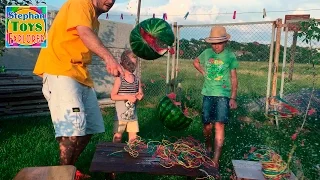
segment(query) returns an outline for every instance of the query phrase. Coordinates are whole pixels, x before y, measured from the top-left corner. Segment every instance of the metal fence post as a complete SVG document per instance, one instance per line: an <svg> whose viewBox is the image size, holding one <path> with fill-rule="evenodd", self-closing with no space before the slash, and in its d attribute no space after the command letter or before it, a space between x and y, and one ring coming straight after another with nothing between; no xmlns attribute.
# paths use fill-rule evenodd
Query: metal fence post
<svg viewBox="0 0 320 180"><path fill-rule="evenodd" d="M176 79L175 75L176 65L176 57L173 53L172 57L172 61L171 74L171 83L170 81L171 88L171 92L175 92L175 83ZM175 50L176 49L176 45L177 41L176 42L177 32L177 22L174 22L173 26L174 38L175 36L174 41L174 43L172 47Z"/></svg>
<svg viewBox="0 0 320 180"><path fill-rule="evenodd" d="M177 78L179 69L179 59L180 45L179 46L180 40L180 28L178 25L177 30L177 36L176 40L177 38L176 42L177 40L176 45L176 53L175 51L176 59L176 73L175 77Z"/></svg>
<svg viewBox="0 0 320 180"><path fill-rule="evenodd" d="M277 84L279 61L280 49L281 35L282 23L282 19L277 19L277 25L276 42L275 56L274 63L273 75L272 86L272 92L271 105L275 108L274 104L275 102L275 97L277 93ZM276 124L278 128L278 120L277 116L275 116L276 120Z"/></svg>
<svg viewBox="0 0 320 180"><path fill-rule="evenodd" d="M271 102L273 103L274 102L274 98L272 97L275 97L277 93L277 78L278 74L279 60L280 51L281 33L282 23L282 19L278 19L276 24L277 26L276 39L276 43L274 55L274 61L273 72L272 89L272 93L271 91L272 98Z"/></svg>
<svg viewBox="0 0 320 180"><path fill-rule="evenodd" d="M166 93L167 95L170 91L170 53L167 53L167 57L166 68ZM170 48L169 46L168 48Z"/></svg>
<svg viewBox="0 0 320 180"><path fill-rule="evenodd" d="M269 61L268 70L268 75L267 88L266 103L266 107L265 112L267 115L269 108L269 103L270 93L270 89L272 70L273 57L274 49L274 42L275 34L276 22L274 22L272 26L272 31L270 47Z"/></svg>
<svg viewBox="0 0 320 180"><path fill-rule="evenodd" d="M286 60L287 55L286 57L287 48L288 34L288 27L287 25L283 28L285 28L285 37L283 57L282 68L281 83L280 91L279 95L280 93L280 98L283 98L284 83L286 82L284 82L285 76Z"/></svg>

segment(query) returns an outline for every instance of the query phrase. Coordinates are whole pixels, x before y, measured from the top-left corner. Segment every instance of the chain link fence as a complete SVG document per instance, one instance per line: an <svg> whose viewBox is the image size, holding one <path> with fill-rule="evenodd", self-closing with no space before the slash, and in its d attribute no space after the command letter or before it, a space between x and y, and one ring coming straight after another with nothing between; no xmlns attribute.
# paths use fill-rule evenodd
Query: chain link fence
<svg viewBox="0 0 320 180"><path fill-rule="evenodd" d="M314 109L316 113L320 111L320 81L319 77L320 67L319 63L320 55L320 42L313 40L308 43L304 41L304 37L298 37L298 32L290 31L286 31L286 28L283 28L282 34L283 40L283 46L280 53L280 57L281 67L278 68L282 70L281 79L281 83L278 87L278 91L281 99L285 100L287 103L297 109L299 113L304 114L307 108L311 94L313 86L315 87L314 96L311 100L310 109Z"/></svg>
<svg viewBox="0 0 320 180"><path fill-rule="evenodd" d="M202 75L193 67L193 61L204 49L212 47L203 40L209 36L211 28L216 25L221 25L225 27L231 38L227 45L235 54L238 60L240 65L237 70L239 86L238 87L238 102L239 110L250 111L252 112L264 110L265 106L265 100L268 83L268 77L270 54L270 49L273 48L273 36L274 24L273 20L268 22L237 23L229 24L201 25L180 25L177 35L178 39L178 45L177 50L178 54L177 73L176 82L180 84L186 97L192 102L192 106L199 111L201 109L202 97L201 92L203 80Z"/></svg>
<svg viewBox="0 0 320 180"><path fill-rule="evenodd" d="M144 99L147 99L147 101L141 101L140 105L150 107L156 107L160 100L166 93L167 81L166 82L167 74L167 65L168 55L165 56L155 60L141 60L141 79L142 85L144 92Z"/></svg>

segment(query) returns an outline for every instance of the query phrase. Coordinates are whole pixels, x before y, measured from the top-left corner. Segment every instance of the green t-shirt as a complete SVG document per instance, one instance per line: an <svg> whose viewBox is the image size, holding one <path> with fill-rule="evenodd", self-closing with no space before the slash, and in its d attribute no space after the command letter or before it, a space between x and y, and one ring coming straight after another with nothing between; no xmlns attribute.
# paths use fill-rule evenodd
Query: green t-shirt
<svg viewBox="0 0 320 180"><path fill-rule="evenodd" d="M224 51L218 54L213 51L212 48L208 48L201 53L198 57L201 65L206 73L203 86L201 93L206 96L218 96L231 97L231 84L230 73L231 69L238 68L239 64L236 57L232 51L228 49L224 49Z"/></svg>

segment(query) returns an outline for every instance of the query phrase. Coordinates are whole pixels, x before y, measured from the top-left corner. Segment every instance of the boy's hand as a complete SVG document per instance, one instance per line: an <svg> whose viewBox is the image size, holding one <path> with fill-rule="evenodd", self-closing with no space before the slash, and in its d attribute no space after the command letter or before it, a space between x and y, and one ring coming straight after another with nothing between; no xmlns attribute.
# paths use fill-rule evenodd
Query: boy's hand
<svg viewBox="0 0 320 180"><path fill-rule="evenodd" d="M230 99L229 104L230 108L232 109L236 109L237 107L237 103L235 99Z"/></svg>
<svg viewBox="0 0 320 180"><path fill-rule="evenodd" d="M144 96L144 94L143 93L139 93L139 91L136 95L136 97L138 100L142 100Z"/></svg>
<svg viewBox="0 0 320 180"><path fill-rule="evenodd" d="M130 103L135 103L137 99L135 95L128 95L128 101L132 102Z"/></svg>

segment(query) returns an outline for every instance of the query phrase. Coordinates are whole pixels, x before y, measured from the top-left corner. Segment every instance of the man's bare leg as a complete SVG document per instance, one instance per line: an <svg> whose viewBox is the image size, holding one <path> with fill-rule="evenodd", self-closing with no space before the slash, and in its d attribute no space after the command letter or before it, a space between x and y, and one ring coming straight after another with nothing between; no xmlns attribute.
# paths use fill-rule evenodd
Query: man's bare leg
<svg viewBox="0 0 320 180"><path fill-rule="evenodd" d="M83 136L77 136L76 139L77 139L76 144L72 158L72 164L75 164L78 159L80 155L83 151L91 139L92 135L90 134Z"/></svg>
<svg viewBox="0 0 320 180"><path fill-rule="evenodd" d="M224 136L225 132L224 131L224 124L219 122L216 122L215 125L215 131L214 148L214 156L213 160L217 165L219 164L219 160L221 153L224 141Z"/></svg>
<svg viewBox="0 0 320 180"><path fill-rule="evenodd" d="M213 126L210 122L210 124L204 124L203 131L204 136L205 140L205 144L207 151L207 152L211 153L209 152L212 152L212 130Z"/></svg>
<svg viewBox="0 0 320 180"><path fill-rule="evenodd" d="M73 155L76 147L77 141L77 137L73 137L75 136L71 137L58 137L57 139L59 143L60 153L60 165L74 165L73 162Z"/></svg>

